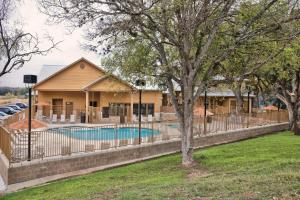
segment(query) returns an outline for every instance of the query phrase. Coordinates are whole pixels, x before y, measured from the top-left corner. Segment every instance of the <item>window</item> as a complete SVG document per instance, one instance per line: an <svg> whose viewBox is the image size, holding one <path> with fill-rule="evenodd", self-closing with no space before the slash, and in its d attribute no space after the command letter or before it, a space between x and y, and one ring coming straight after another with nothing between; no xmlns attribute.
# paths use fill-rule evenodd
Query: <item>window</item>
<svg viewBox="0 0 300 200"><path fill-rule="evenodd" d="M103 107L102 110L102 118L109 118L109 107Z"/></svg>
<svg viewBox="0 0 300 200"><path fill-rule="evenodd" d="M97 107L97 101L90 101L90 102L89 106L93 107Z"/></svg>
<svg viewBox="0 0 300 200"><path fill-rule="evenodd" d="M154 115L154 104L148 104L148 116L150 113L153 117Z"/></svg>
<svg viewBox="0 0 300 200"><path fill-rule="evenodd" d="M131 104L117 103L109 103L109 115L112 116L126 116L127 114L127 107L131 106L129 105Z"/></svg>
<svg viewBox="0 0 300 200"><path fill-rule="evenodd" d="M141 113L143 116L147 116L150 115L154 116L154 104L152 103L148 104L141 104ZM138 108L139 104L133 104L133 113L134 115L138 115L139 114L138 112Z"/></svg>

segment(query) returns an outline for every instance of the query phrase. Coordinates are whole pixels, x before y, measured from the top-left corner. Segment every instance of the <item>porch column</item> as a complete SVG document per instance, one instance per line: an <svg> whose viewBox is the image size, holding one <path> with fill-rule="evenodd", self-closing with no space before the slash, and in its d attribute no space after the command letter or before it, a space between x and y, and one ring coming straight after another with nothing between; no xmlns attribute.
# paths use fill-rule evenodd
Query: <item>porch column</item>
<svg viewBox="0 0 300 200"><path fill-rule="evenodd" d="M89 109L89 93L90 92L86 91L86 104L85 119L85 123L88 123Z"/></svg>
<svg viewBox="0 0 300 200"><path fill-rule="evenodd" d="M131 102L130 106L130 110L131 114L130 112L131 122L133 122L133 91L130 92L131 96L131 100L130 104Z"/></svg>

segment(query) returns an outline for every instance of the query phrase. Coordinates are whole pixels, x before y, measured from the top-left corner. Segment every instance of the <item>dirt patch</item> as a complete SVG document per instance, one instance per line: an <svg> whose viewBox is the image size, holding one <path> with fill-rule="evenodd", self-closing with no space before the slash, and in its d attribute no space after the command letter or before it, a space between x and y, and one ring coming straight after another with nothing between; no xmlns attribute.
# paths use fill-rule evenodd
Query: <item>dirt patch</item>
<svg viewBox="0 0 300 200"><path fill-rule="evenodd" d="M272 200L300 200L300 195L294 194L284 194L278 197L273 197Z"/></svg>
<svg viewBox="0 0 300 200"><path fill-rule="evenodd" d="M249 191L247 191L243 193L242 196L243 199L248 200L258 199L258 194L255 192Z"/></svg>
<svg viewBox="0 0 300 200"><path fill-rule="evenodd" d="M212 175L206 167L202 166L198 163L196 164L198 165L193 165L195 166L189 168L188 170L187 177L189 180L194 180L199 178L211 176Z"/></svg>
<svg viewBox="0 0 300 200"><path fill-rule="evenodd" d="M187 178L191 180L194 180L199 178L211 176L213 174L208 172L210 171L204 170L192 170L189 174L188 172Z"/></svg>
<svg viewBox="0 0 300 200"><path fill-rule="evenodd" d="M191 198L191 200L210 200L213 198L209 197L193 197L195 198Z"/></svg>
<svg viewBox="0 0 300 200"><path fill-rule="evenodd" d="M118 195L119 190L115 189L110 189L112 190L101 192L102 193L97 193L95 194L90 197L89 198L93 200L105 200L116 199Z"/></svg>

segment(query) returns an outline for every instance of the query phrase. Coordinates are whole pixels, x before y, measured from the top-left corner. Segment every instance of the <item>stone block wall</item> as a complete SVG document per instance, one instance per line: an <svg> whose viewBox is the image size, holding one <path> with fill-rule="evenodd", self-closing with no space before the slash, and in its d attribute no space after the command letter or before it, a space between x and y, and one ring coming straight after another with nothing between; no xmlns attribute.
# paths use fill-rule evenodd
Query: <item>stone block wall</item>
<svg viewBox="0 0 300 200"><path fill-rule="evenodd" d="M170 141L160 142L138 146L127 147L115 149L104 150L100 152L91 152L57 158L50 158L39 161L37 160L26 163L11 165L7 172L7 183L12 184L55 175L91 168L110 165L125 162L135 162L138 160L142 160L146 158L151 158L169 154L171 153L180 152L181 146L181 141L178 139ZM228 132L214 135L197 138L194 141L195 148L202 148L242 140L259 136L288 129L288 123L283 124L273 125L261 127L238 130ZM3 176L2 173L6 176L2 171L1 176ZM1 162L0 164L0 171L1 169Z"/></svg>

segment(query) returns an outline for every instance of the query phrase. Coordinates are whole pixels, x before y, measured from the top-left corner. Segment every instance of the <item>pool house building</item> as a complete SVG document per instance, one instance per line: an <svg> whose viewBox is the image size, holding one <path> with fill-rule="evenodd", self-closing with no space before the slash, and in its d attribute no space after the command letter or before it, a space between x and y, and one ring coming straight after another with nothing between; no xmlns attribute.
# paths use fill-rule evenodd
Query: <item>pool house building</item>
<svg viewBox="0 0 300 200"><path fill-rule="evenodd" d="M49 73L54 66L44 66L39 77L47 75L35 85L34 90L38 93L35 104L37 109L37 118L49 118L50 120L83 122L88 123L126 123L135 121L138 114L139 93L136 87L114 75L105 71L101 68L84 58L82 58L67 66L61 67L53 73ZM144 118L159 116L162 100L162 91L147 88L142 90L142 102L141 111Z"/></svg>

